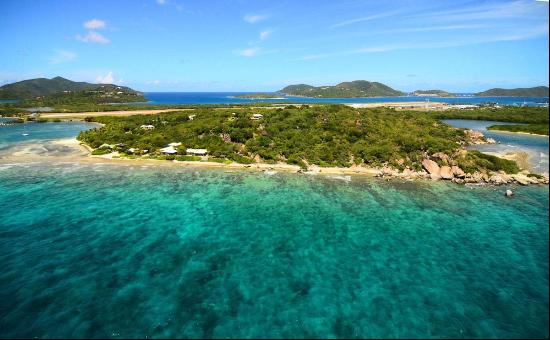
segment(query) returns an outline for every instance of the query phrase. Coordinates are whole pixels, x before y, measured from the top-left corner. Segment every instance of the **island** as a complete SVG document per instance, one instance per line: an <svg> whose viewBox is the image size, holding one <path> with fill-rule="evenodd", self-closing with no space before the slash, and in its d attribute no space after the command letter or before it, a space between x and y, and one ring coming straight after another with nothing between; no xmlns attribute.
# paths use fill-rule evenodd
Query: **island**
<svg viewBox="0 0 550 340"><path fill-rule="evenodd" d="M526 97L549 97L549 88L546 86L536 86L538 87L509 89L495 88L491 89L481 92L475 93L475 96L494 97L503 96Z"/></svg>
<svg viewBox="0 0 550 340"><path fill-rule="evenodd" d="M446 179L458 183L489 181L501 184L519 179L526 181L515 161L466 149L466 145L492 142L478 132L454 128L439 121L439 119L456 117L485 119L495 117L495 112L487 109L467 112L460 111L428 112L396 111L389 109L358 109L343 105L330 105L276 107L228 109L203 107L190 112L179 111L149 115L137 115L122 117L91 117L86 120L99 123L104 126L79 133L78 139L91 148L93 156L101 157L205 163L254 165L281 168L295 167L305 171L355 173L368 173L392 177ZM508 108L496 114L511 117L530 116L544 121L546 111L540 108L529 108L526 116L516 108Z"/></svg>
<svg viewBox="0 0 550 340"><path fill-rule="evenodd" d="M357 81L343 82L333 86L323 86L317 87L305 84L291 85L277 91L290 96L317 97L320 98L344 98L367 97L385 97L402 96L406 93L395 90L384 84L377 82L373 82L362 80L355 80Z"/></svg>
<svg viewBox="0 0 550 340"><path fill-rule="evenodd" d="M283 94L277 93L251 93L247 94L243 94L234 96L231 98L251 99L286 99Z"/></svg>
<svg viewBox="0 0 550 340"><path fill-rule="evenodd" d="M416 90L409 95L414 96L425 96L444 97L453 97L456 95L455 94L442 90Z"/></svg>

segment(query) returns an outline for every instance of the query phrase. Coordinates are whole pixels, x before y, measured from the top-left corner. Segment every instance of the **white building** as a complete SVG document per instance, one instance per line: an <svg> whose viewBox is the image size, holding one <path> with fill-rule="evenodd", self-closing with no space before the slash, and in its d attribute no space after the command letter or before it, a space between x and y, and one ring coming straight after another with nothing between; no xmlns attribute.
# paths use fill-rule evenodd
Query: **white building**
<svg viewBox="0 0 550 340"><path fill-rule="evenodd" d="M197 115L190 115L188 116L189 120L193 120L196 116Z"/></svg>
<svg viewBox="0 0 550 340"><path fill-rule="evenodd" d="M152 130L156 127L152 125L141 125L140 128L146 130Z"/></svg>
<svg viewBox="0 0 550 340"><path fill-rule="evenodd" d="M252 115L251 119L254 120L258 120L264 117L262 116L264 115L257 113L256 113Z"/></svg>
<svg viewBox="0 0 550 340"><path fill-rule="evenodd" d="M172 146L167 146L169 147L161 148L160 150L162 153L172 155L177 153L177 150Z"/></svg>
<svg viewBox="0 0 550 340"><path fill-rule="evenodd" d="M199 156L205 156L207 153L207 149L199 149L187 148L186 151L187 155L188 154Z"/></svg>

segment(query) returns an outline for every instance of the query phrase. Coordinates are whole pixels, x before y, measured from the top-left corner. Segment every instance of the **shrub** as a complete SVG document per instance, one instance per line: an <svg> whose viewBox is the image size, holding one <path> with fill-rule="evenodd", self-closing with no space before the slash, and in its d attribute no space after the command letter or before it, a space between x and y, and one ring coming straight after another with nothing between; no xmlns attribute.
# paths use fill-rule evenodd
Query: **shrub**
<svg viewBox="0 0 550 340"><path fill-rule="evenodd" d="M201 161L201 157L197 156L187 155L177 155L179 156L175 156L175 159L179 161Z"/></svg>
<svg viewBox="0 0 550 340"><path fill-rule="evenodd" d="M111 150L108 148L98 148L100 149L96 149L91 152L92 155L102 155L111 153Z"/></svg>

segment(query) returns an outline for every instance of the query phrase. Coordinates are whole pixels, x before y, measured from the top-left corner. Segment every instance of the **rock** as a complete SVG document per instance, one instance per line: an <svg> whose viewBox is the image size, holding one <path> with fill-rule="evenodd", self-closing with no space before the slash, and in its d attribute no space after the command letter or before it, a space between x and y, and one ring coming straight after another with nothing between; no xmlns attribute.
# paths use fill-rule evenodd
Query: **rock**
<svg viewBox="0 0 550 340"><path fill-rule="evenodd" d="M452 182L459 184L464 184L465 182L465 180L461 178L456 178L456 177L452 179Z"/></svg>
<svg viewBox="0 0 550 340"><path fill-rule="evenodd" d="M464 178L466 174L464 172L460 167L456 166L452 166L451 169L454 176L460 178Z"/></svg>
<svg viewBox="0 0 550 340"><path fill-rule="evenodd" d="M446 180L450 180L454 178L454 176L452 172L451 167L447 166L442 166L440 169L440 177Z"/></svg>
<svg viewBox="0 0 550 340"><path fill-rule="evenodd" d="M507 197L511 197L515 194L509 189L507 191L506 189L505 196Z"/></svg>
<svg viewBox="0 0 550 340"><path fill-rule="evenodd" d="M383 176L393 176L394 174L394 170L388 167L383 167L381 170Z"/></svg>
<svg viewBox="0 0 550 340"><path fill-rule="evenodd" d="M501 185L506 183L506 182L502 177L502 175L500 175L494 174L496 175L492 175L489 179L489 182L497 185Z"/></svg>
<svg viewBox="0 0 550 340"><path fill-rule="evenodd" d="M437 152L432 155L432 159L433 158L448 162L450 161L450 157L446 154L442 152Z"/></svg>
<svg viewBox="0 0 550 340"><path fill-rule="evenodd" d="M439 180L441 179L441 175L434 173L433 173L429 175L430 177L430 179L435 180Z"/></svg>
<svg viewBox="0 0 550 340"><path fill-rule="evenodd" d="M517 175L512 175L512 177L515 181L521 185L527 185L531 183L531 182L527 176L520 174L515 174Z"/></svg>
<svg viewBox="0 0 550 340"><path fill-rule="evenodd" d="M435 162L429 159L425 159L422 161L422 165L431 176L433 174L439 176L440 172L440 168L439 165Z"/></svg>

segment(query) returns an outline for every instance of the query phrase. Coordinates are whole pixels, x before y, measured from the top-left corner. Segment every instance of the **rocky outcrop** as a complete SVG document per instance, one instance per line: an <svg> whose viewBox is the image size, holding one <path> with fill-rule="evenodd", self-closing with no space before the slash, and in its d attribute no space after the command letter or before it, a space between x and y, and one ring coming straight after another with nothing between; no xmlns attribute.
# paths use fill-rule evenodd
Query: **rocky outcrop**
<svg viewBox="0 0 550 340"><path fill-rule="evenodd" d="M465 173L460 167L456 166L452 166L451 169L454 176L458 178L463 178L467 175Z"/></svg>
<svg viewBox="0 0 550 340"><path fill-rule="evenodd" d="M481 132L469 129L464 131L467 136L468 136L470 145L471 144L477 145L480 144L493 144L497 143L494 139L490 138L485 138L485 137Z"/></svg>
<svg viewBox="0 0 550 340"><path fill-rule="evenodd" d="M422 165L425 170L431 175L434 174L439 175L440 171L440 167L439 166L436 162L429 159L425 159L422 161Z"/></svg>
<svg viewBox="0 0 550 340"><path fill-rule="evenodd" d="M451 158L446 154L442 152L437 152L432 155L431 158L438 159L445 162L449 163L451 160Z"/></svg>
<svg viewBox="0 0 550 340"><path fill-rule="evenodd" d="M451 167L447 166L442 166L440 169L440 175L442 179L448 180L452 180L454 177Z"/></svg>
<svg viewBox="0 0 550 340"><path fill-rule="evenodd" d="M511 197L515 194L511 191L513 190L508 189L507 191L506 189L505 196L507 197Z"/></svg>

